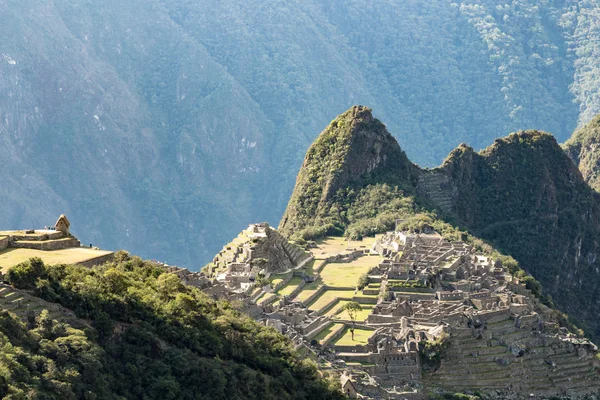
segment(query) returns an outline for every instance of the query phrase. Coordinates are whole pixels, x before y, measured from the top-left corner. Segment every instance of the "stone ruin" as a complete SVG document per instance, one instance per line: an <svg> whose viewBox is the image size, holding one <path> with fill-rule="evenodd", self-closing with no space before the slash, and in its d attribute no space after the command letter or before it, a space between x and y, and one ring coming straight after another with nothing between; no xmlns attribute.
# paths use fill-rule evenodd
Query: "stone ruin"
<svg viewBox="0 0 600 400"><path fill-rule="evenodd" d="M369 282L381 286L373 293L379 293L377 300L366 320L357 324L360 329L373 331L366 345L345 346L337 344L335 338L349 322L307 308L306 303L293 299L298 293L256 306L263 311L256 317L291 338L298 348L308 349L340 372L345 390L351 395L379 398L426 398L429 390L456 392L509 392L516 397L569 395L575 398L600 391L600 377L596 360L597 347L587 339L577 338L558 326L554 313L542 304L500 263L463 242L450 242L436 233L416 234L405 232L391 232L378 239L369 251L382 255L382 262L369 272ZM326 329L332 330L327 339L318 342L314 339ZM230 273L248 273L241 265L231 265ZM252 228L254 234L269 237L259 226Z"/></svg>

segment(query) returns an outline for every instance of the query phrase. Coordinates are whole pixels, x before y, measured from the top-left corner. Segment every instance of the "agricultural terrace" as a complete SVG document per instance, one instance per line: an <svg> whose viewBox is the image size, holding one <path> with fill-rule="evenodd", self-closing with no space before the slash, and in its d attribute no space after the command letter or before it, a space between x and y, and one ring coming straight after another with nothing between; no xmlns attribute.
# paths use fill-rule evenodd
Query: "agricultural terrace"
<svg viewBox="0 0 600 400"><path fill-rule="evenodd" d="M356 321L362 321L366 320L369 315L372 311L374 307L374 305L368 304L361 304L362 310L358 312L357 313ZM351 319L347 312L345 311L339 310L340 312L332 317L334 319L340 319L346 321L350 321Z"/></svg>
<svg viewBox="0 0 600 400"><path fill-rule="evenodd" d="M331 317L342 312L341 308L345 307L343 306L351 301L347 300L340 300L337 302L323 314L330 317Z"/></svg>
<svg viewBox="0 0 600 400"><path fill-rule="evenodd" d="M326 328L321 331L314 339L321 345L325 345L330 341L332 337L339 333L339 331L344 329L344 324L340 323L336 323L330 325Z"/></svg>
<svg viewBox="0 0 600 400"><path fill-rule="evenodd" d="M298 276L294 276L288 283L279 290L276 292L281 296L287 296L291 295L294 290L296 290L301 283L302 282L302 278Z"/></svg>
<svg viewBox="0 0 600 400"><path fill-rule="evenodd" d="M354 328L354 340L352 340L352 335L348 326L344 332L337 340L334 345L342 346L365 345L368 343L368 339L374 334L375 330L370 330L358 328Z"/></svg>
<svg viewBox="0 0 600 400"><path fill-rule="evenodd" d="M359 278L381 262L382 258L378 256L364 256L347 263L328 263L322 270L320 274L323 284L332 287L353 287L357 286Z"/></svg>
<svg viewBox="0 0 600 400"><path fill-rule="evenodd" d="M306 300L318 290L320 286L323 286L318 282L311 282L313 283L306 284L302 290L293 300L298 301L302 302Z"/></svg>
<svg viewBox="0 0 600 400"><path fill-rule="evenodd" d="M350 300L356 295L354 290L326 290L313 302L308 306L309 310L319 310L325 307L335 299L346 299Z"/></svg>
<svg viewBox="0 0 600 400"><path fill-rule="evenodd" d="M288 272L290 273L282 274L275 274L271 275L270 283L274 286L282 282L286 279L291 275L294 273L292 272Z"/></svg>
<svg viewBox="0 0 600 400"><path fill-rule="evenodd" d="M82 263L100 257L113 253L110 251L105 251L92 249L84 247L75 247L58 250L41 250L22 248L10 248L0 252L0 265L2 268L2 273L6 273L8 269L20 263L28 260L33 257L38 257L42 259L44 263L49 265L58 264L73 264Z"/></svg>
<svg viewBox="0 0 600 400"><path fill-rule="evenodd" d="M272 293L266 293L266 292L258 299L257 300L257 304L260 305L267 304L272 301L272 299L276 297L276 295Z"/></svg>

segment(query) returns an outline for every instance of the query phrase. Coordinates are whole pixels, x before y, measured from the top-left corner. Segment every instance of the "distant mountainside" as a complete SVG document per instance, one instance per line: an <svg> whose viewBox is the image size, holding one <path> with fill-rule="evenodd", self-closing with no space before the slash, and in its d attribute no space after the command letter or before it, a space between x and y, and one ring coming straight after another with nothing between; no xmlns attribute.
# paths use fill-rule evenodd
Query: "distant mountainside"
<svg viewBox="0 0 600 400"><path fill-rule="evenodd" d="M418 229L429 224L439 230L448 230L460 235L441 220L449 222L490 243L497 249L516 258L524 269L535 277L560 308L582 323L596 337L600 336L600 327L596 311L600 305L600 282L598 278L600 243L600 196L588 186L577 168L551 135L537 131L523 131L495 141L493 145L478 153L464 144L452 151L441 166L434 169L422 169L410 162L382 124L372 117L370 108L354 107L329 125L309 150L298 176L296 187L280 226L281 232L298 240L308 240L327 234L343 234L355 238L392 229L398 223L404 228ZM378 144L385 142L386 146L383 155ZM347 174L347 165L352 165L353 173ZM369 145L365 145L364 137L369 137Z"/></svg>
<svg viewBox="0 0 600 400"><path fill-rule="evenodd" d="M409 157L422 165L435 165L461 141L480 149L500 134L526 128L545 129L562 141L600 110L600 96L597 83L600 54L598 24L600 9L598 0L566 1L513 0L502 4L489 0L427 2L423 0L366 2L333 0L285 1L135 0L122 4L112 1L54 0L0 1L0 91L0 156L3 160L2 185L0 224L8 229L34 225L64 211L87 236L81 239L108 248L127 248L138 254L194 268L202 266L231 237L254 220L276 221L283 212L304 150L330 118L354 104L368 104L376 108L393 133L400 137Z"/></svg>

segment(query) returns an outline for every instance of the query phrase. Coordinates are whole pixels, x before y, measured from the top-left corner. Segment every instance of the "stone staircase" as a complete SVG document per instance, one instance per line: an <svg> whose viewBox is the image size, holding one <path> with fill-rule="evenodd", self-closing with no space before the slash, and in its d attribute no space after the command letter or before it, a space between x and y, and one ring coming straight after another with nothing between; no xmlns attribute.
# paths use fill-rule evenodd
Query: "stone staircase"
<svg viewBox="0 0 600 400"><path fill-rule="evenodd" d="M420 196L428 198L442 210L448 212L452 212L453 202L453 195L451 185L448 178L443 174L434 170L429 171L425 171L418 177L417 192Z"/></svg>

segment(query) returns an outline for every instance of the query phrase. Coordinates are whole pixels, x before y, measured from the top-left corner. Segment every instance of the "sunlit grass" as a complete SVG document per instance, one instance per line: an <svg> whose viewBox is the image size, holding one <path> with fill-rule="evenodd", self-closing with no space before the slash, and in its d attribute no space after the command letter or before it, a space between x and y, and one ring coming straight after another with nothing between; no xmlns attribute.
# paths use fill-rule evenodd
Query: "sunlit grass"
<svg viewBox="0 0 600 400"><path fill-rule="evenodd" d="M349 326L340 337L336 340L335 345L343 346L362 345L366 345L368 342L368 338L372 336L375 331L371 330L367 330L359 328L354 328L354 340L352 340L352 336Z"/></svg>

